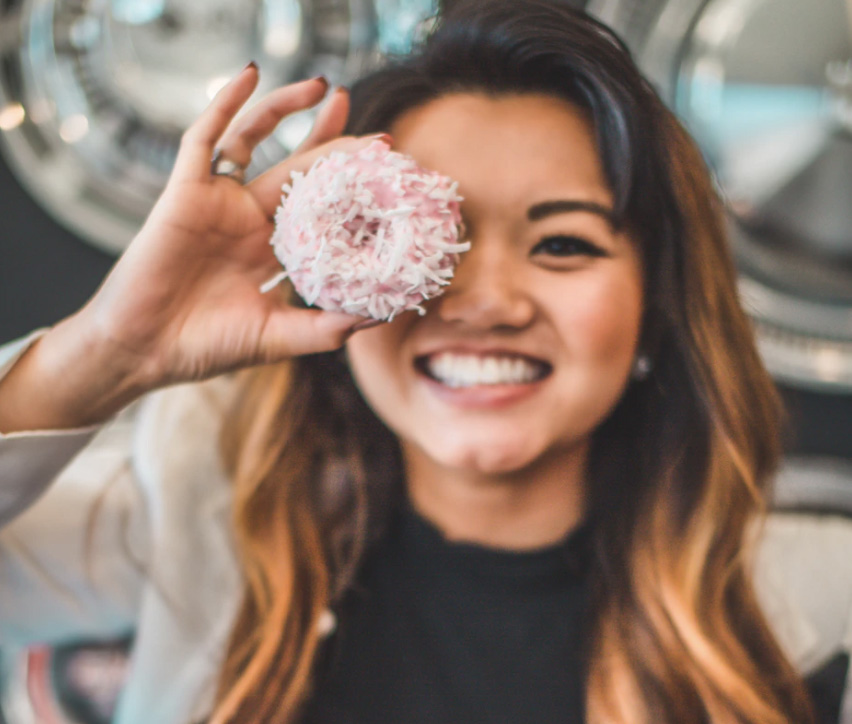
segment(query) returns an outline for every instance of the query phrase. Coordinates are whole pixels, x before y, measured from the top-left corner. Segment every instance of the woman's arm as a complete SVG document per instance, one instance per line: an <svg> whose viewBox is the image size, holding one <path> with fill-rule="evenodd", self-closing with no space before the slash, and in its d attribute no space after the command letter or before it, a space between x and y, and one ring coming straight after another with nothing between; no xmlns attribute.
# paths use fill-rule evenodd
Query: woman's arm
<svg viewBox="0 0 852 724"><path fill-rule="evenodd" d="M51 329L42 330L26 339L26 345L7 366L6 373L0 379L0 434L25 431L70 429L101 424L145 391L133 384L133 377L115 354L108 355L103 346L87 339L88 331L75 315L64 320Z"/></svg>
<svg viewBox="0 0 852 724"><path fill-rule="evenodd" d="M258 83L258 71L252 64L221 90L208 108L185 133L170 180L143 227L89 302L49 331L22 356L0 384L0 433L39 429L59 429L101 423L142 394L175 383L202 380L243 367L277 362L292 356L340 348L362 317L292 307L279 289L263 295L259 288L281 270L269 244L282 186L294 172L306 172L317 158L334 150L354 150L370 144L373 138L339 138L349 111L346 91L332 93L303 149L248 184L211 172L211 160L218 149L235 164L248 165L254 149L284 117L320 103L329 87L323 79L310 80L277 89L240 115Z"/></svg>
<svg viewBox="0 0 852 724"><path fill-rule="evenodd" d="M272 132L282 117L320 103L328 87L320 78L277 89L249 110L243 109L258 83L258 70L251 64L221 91L184 136L169 182L141 230L86 306L7 357L0 383L0 525L18 513L41 494L62 467L90 440L96 428L147 392L178 383L206 379L243 367L277 362L292 356L326 351L342 346L362 317L292 307L279 289L263 295L259 288L281 270L269 244L282 187L294 171L306 171L318 157L334 149L351 150L371 144L372 138L339 138L349 110L346 91L332 93L302 149L248 184L211 173L211 159L218 148L236 163L247 165L257 144Z"/></svg>
<svg viewBox="0 0 852 724"><path fill-rule="evenodd" d="M257 68L249 66L220 92L202 116L185 133L170 181L141 230L87 305L51 329L0 349L0 523L5 524L0 533L0 641L21 643L79 635L112 635L131 627L146 574L148 511L134 467L159 464L170 450L184 450L186 439L145 452L131 465L134 401L151 391L177 383L207 379L232 370L340 347L362 318L291 307L281 291L261 295L260 286L281 271L269 245L282 186L294 171L306 171L324 152L367 146L373 139L337 139L349 112L346 92L335 93L321 113L304 149L246 185L211 172L211 159L218 146L236 163L247 165L254 147L288 114L316 105L328 88L321 78L278 89L237 118L258 83Z"/></svg>
<svg viewBox="0 0 852 724"><path fill-rule="evenodd" d="M0 640L6 646L44 641L58 641L76 636L111 636L127 632L132 625L141 592L148 543L147 507L130 465L132 432L136 411L134 405L105 426L0 434L0 537ZM44 335L47 330L41 330L0 348L0 380Z"/></svg>
<svg viewBox="0 0 852 724"><path fill-rule="evenodd" d="M0 527L10 520L35 500L75 455L87 445L97 432L98 426L43 432L0 434ZM17 363L48 331L41 329L24 338L0 347L0 387L4 384L9 371L18 367ZM21 406L26 413L26 399Z"/></svg>

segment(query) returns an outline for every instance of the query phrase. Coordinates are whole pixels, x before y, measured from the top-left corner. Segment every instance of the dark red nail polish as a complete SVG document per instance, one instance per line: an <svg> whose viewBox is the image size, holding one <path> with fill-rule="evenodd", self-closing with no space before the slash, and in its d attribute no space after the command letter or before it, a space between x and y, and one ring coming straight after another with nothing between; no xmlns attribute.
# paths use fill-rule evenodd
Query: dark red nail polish
<svg viewBox="0 0 852 724"><path fill-rule="evenodd" d="M323 74L312 79L313 81L321 83L324 87L326 92L330 86L330 82Z"/></svg>
<svg viewBox="0 0 852 724"><path fill-rule="evenodd" d="M259 72L259 68L258 64L254 61L250 61L245 67L243 70L249 70L247 69L252 68L255 70Z"/></svg>

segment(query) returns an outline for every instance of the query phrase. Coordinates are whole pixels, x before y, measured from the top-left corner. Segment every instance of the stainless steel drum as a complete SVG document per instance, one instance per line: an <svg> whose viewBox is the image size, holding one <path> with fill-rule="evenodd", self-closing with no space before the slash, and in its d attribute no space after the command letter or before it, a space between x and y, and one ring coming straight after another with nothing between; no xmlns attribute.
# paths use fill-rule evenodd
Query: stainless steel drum
<svg viewBox="0 0 852 724"><path fill-rule="evenodd" d="M834 392L852 392L852 0L593 0L588 9L616 29L634 50L638 61L700 142L720 184L728 206L744 301L755 322L764 359L777 379L792 385Z"/></svg>
<svg viewBox="0 0 852 724"><path fill-rule="evenodd" d="M2 682L0 689L0 722L11 724L108 724L113 718L117 703L130 669L130 639L124 639L114 642L87 642L63 644L55 647L37 646L18 654L5 651L0 656L0 675Z"/></svg>
<svg viewBox="0 0 852 724"><path fill-rule="evenodd" d="M437 0L81 0L0 0L0 151L27 189L57 220L83 238L113 252L125 247L165 183L182 131L224 83L252 59L262 69L260 93L287 82L323 74L333 82L347 82L386 51L404 51L421 25L435 12ZM313 114L307 113L290 117L258 152L254 172L284 157L306 134Z"/></svg>

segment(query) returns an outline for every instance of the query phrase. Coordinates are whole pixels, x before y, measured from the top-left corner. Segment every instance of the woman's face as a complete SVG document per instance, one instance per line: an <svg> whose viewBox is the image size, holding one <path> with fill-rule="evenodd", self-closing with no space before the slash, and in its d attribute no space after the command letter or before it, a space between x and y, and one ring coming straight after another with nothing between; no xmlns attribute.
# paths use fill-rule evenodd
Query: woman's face
<svg viewBox="0 0 852 724"><path fill-rule="evenodd" d="M566 102L543 95L488 96L475 94L452 94L405 113L392 129L395 149L458 181L464 220L472 249L463 255L453 281L442 296L428 303L425 317L408 312L390 323L357 334L348 344L348 356L355 380L374 411L400 439L404 450L445 469L482 475L516 475L543 463L585 453L591 435L622 395L637 348L643 307L642 273L638 249L629 236L611 225L612 195L606 183L590 125L584 114Z"/></svg>

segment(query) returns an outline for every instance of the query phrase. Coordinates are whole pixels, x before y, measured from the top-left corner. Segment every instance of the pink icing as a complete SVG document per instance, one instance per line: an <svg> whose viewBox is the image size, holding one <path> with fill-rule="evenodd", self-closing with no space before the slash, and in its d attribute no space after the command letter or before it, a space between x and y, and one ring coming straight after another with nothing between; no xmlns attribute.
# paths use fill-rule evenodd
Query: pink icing
<svg viewBox="0 0 852 724"><path fill-rule="evenodd" d="M276 228L270 243L286 272L270 282L266 290L288 276L300 296L309 304L326 309L388 320L403 311L412 309L424 314L423 302L440 294L451 279L460 254L470 248L469 243L460 243L461 216L456 182L438 173L419 167L413 159L395 152L384 142L378 141L354 153L332 152L328 157L320 158L306 174L293 172L291 184L284 186L281 205L276 214Z"/></svg>

